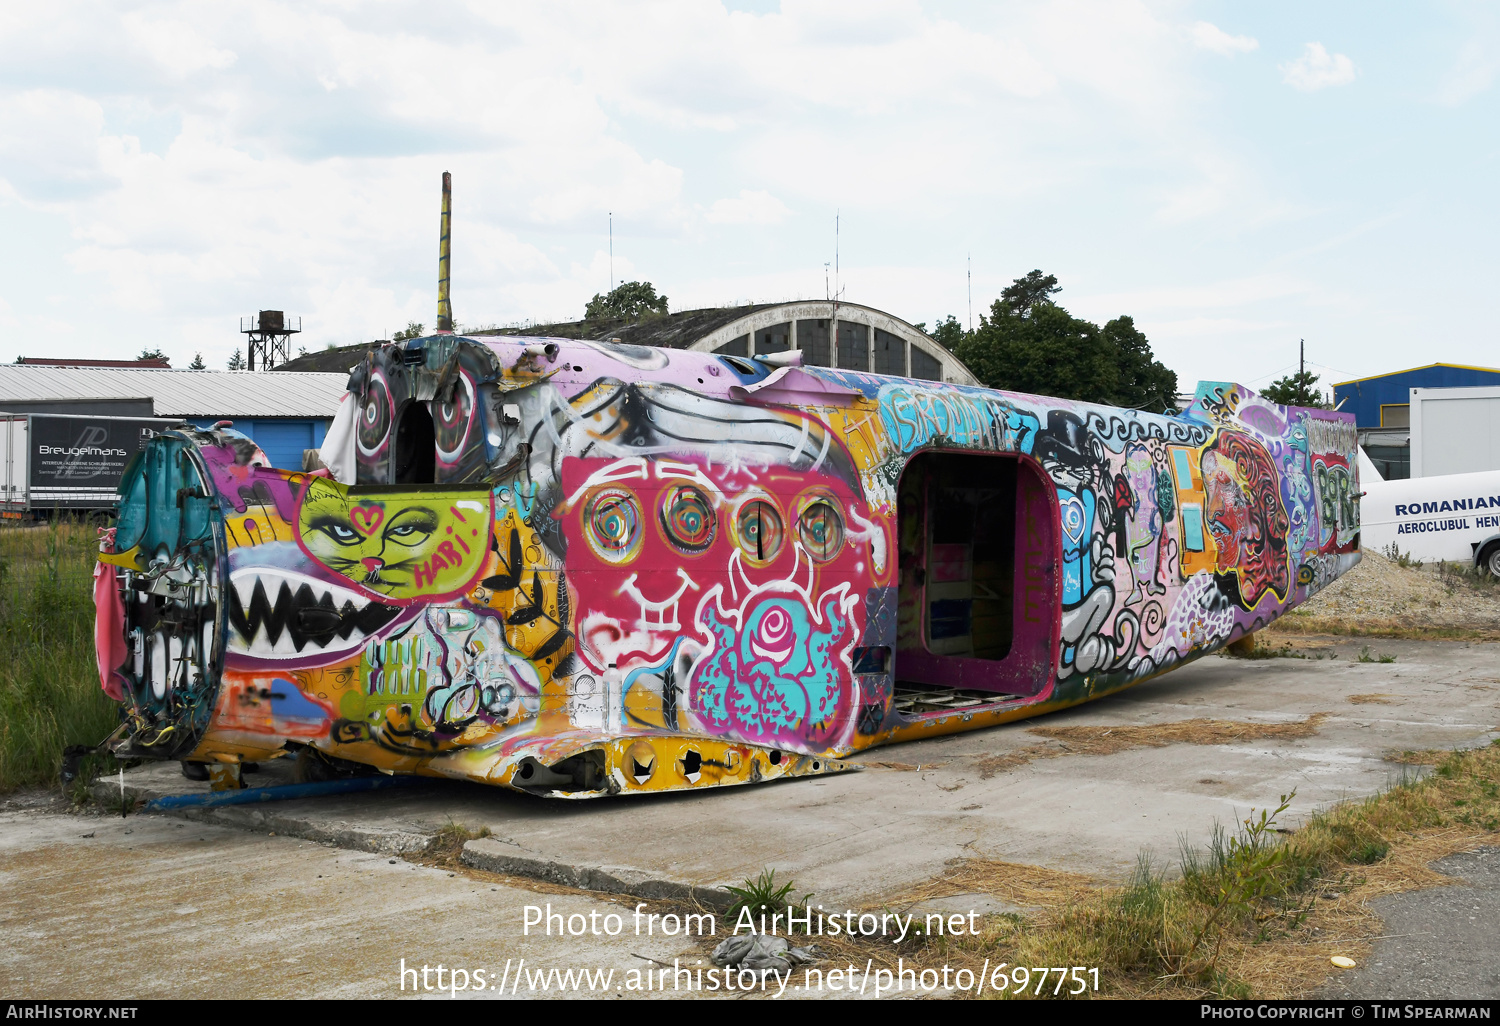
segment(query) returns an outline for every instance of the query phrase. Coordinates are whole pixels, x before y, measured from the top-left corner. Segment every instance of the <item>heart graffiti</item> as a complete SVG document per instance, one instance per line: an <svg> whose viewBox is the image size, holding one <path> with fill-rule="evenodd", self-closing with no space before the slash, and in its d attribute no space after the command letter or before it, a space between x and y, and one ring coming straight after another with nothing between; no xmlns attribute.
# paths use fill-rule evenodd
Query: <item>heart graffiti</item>
<svg viewBox="0 0 1500 1026"><path fill-rule="evenodd" d="M377 505L353 507L350 511L350 520L353 527L362 534L369 536L373 535L380 527L384 519L384 508Z"/></svg>

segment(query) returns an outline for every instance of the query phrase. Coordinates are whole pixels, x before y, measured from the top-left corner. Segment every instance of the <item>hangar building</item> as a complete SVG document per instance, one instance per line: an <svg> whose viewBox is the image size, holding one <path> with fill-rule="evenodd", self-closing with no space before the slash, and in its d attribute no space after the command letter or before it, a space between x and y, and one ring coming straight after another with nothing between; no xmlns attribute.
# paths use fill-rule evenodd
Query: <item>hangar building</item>
<svg viewBox="0 0 1500 1026"><path fill-rule="evenodd" d="M498 329L465 330L465 336L508 335L590 339L745 356L800 350L804 364L974 385L980 382L960 360L915 325L880 310L856 304L823 300L698 309L645 318L635 322L590 320ZM303 355L279 367L277 371L347 371L369 343Z"/></svg>

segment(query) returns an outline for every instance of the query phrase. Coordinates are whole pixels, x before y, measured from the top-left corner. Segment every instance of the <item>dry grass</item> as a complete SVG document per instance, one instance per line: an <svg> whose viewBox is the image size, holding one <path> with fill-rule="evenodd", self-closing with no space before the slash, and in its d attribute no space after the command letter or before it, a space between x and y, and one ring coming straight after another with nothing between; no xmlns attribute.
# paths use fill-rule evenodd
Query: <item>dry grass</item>
<svg viewBox="0 0 1500 1026"><path fill-rule="evenodd" d="M1382 928L1369 903L1382 895L1454 883L1429 865L1441 857L1495 843L1500 832L1500 743L1472 751L1407 753L1398 762L1435 763L1435 771L1370 799L1343 804L1315 816L1287 838L1263 830L1255 845L1237 850L1221 841L1210 854L1184 852L1182 878L1170 881L1146 865L1127 887L1102 887L1074 874L983 859L954 864L936 880L906 896L911 901L972 892L991 894L1026 909L1026 916L994 917L981 937L930 941L926 952L957 963L978 956L1016 966L1087 965L1100 968L1101 997L1209 997L1289 998L1310 995L1335 972L1327 959L1339 953L1363 962ZM1226 885L1247 875L1261 879L1252 899L1205 934Z"/></svg>
<svg viewBox="0 0 1500 1026"><path fill-rule="evenodd" d="M1399 752L1394 751L1386 753L1383 757L1384 761L1405 765L1435 765L1451 753L1446 750L1404 750Z"/></svg>
<svg viewBox="0 0 1500 1026"><path fill-rule="evenodd" d="M1038 760L1070 755L1108 755L1138 747L1160 747L1180 743L1203 745L1233 744L1256 740L1291 740L1313 736L1329 713L1319 712L1301 721L1277 723L1221 720L1203 718L1152 725L1032 727L1030 733L1049 739L1055 743L1036 745L979 759L978 766L981 778L986 779L1000 772Z"/></svg>
<svg viewBox="0 0 1500 1026"><path fill-rule="evenodd" d="M1294 609L1272 623L1266 630L1277 633L1301 635L1336 635L1353 637L1401 640L1500 641L1500 629L1481 627L1415 625L1408 620L1391 618L1326 616L1313 614Z"/></svg>
<svg viewBox="0 0 1500 1026"><path fill-rule="evenodd" d="M954 859L943 874L926 883L902 893L890 902L893 906L905 907L935 898L959 894L980 893L989 894L1010 904L1028 908L1056 908L1078 899L1099 887L1099 881L1091 877L1044 867L991 859Z"/></svg>
<svg viewBox="0 0 1500 1026"><path fill-rule="evenodd" d="M456 870L462 869L467 873L473 872L460 861L465 843L470 840L491 836L491 829L486 826L476 830L451 818L448 822L436 832L423 850L406 854L404 858L408 861L437 868Z"/></svg>
<svg viewBox="0 0 1500 1026"><path fill-rule="evenodd" d="M1352 695L1348 697L1347 701L1354 704L1381 704L1385 705L1396 704L1395 696L1387 694L1380 694L1364 694Z"/></svg>

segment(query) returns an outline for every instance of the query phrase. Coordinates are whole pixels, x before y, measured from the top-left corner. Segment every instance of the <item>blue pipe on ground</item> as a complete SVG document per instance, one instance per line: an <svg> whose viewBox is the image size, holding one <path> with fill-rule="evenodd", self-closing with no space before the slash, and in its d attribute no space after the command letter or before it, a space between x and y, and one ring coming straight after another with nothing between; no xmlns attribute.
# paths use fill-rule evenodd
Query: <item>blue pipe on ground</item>
<svg viewBox="0 0 1500 1026"><path fill-rule="evenodd" d="M191 807L208 807L287 800L368 791L412 785L428 778L412 775L387 776L379 775L338 780L160 797L148 800L145 810L166 810Z"/></svg>

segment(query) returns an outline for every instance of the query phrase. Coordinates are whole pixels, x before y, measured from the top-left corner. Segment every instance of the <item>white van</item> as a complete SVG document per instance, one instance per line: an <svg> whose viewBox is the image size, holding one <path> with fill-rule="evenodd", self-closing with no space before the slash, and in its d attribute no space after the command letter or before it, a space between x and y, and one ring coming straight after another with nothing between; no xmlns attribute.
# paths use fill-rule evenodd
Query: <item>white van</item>
<svg viewBox="0 0 1500 1026"><path fill-rule="evenodd" d="M1495 576L1500 576L1500 471L1493 471L1385 481L1361 448L1359 478L1363 493L1360 510L1362 545L1365 550L1386 551L1393 544L1402 552L1424 561L1470 562Z"/></svg>

